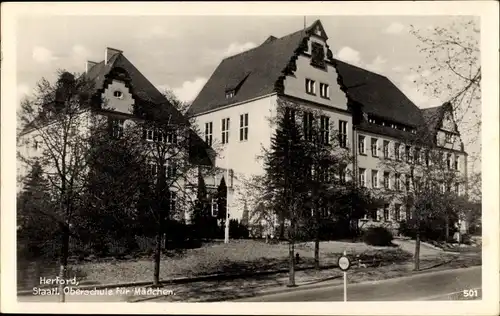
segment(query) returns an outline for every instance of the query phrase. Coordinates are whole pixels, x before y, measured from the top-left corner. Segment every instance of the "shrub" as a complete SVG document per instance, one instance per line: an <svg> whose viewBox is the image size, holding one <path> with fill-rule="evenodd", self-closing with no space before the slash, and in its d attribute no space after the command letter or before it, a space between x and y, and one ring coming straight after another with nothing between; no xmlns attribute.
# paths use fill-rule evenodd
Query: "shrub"
<svg viewBox="0 0 500 316"><path fill-rule="evenodd" d="M376 246L389 246L392 244L392 240L393 238L392 234L387 228L383 227L369 227L365 232L363 236L363 239L366 244Z"/></svg>

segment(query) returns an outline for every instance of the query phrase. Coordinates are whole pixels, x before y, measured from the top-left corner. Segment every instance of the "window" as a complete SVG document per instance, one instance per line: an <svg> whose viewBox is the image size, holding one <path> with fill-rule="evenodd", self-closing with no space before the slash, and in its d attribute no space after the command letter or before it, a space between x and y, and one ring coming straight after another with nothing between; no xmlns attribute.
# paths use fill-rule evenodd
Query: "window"
<svg viewBox="0 0 500 316"><path fill-rule="evenodd" d="M446 192L446 186L444 182L441 182L441 192L444 193Z"/></svg>
<svg viewBox="0 0 500 316"><path fill-rule="evenodd" d="M226 91L225 97L227 98L225 99L229 99L234 97L235 93L235 91L233 90L229 90L231 91Z"/></svg>
<svg viewBox="0 0 500 316"><path fill-rule="evenodd" d="M150 129L146 129L148 130L145 130L145 139L149 141L153 141L154 139L154 131Z"/></svg>
<svg viewBox="0 0 500 316"><path fill-rule="evenodd" d="M117 138L119 138L123 136L123 132L124 120L122 119L111 119L111 133L112 137Z"/></svg>
<svg viewBox="0 0 500 316"><path fill-rule="evenodd" d="M315 95L316 94L315 89L315 81L310 79L306 79L305 83L306 85L306 93L313 95Z"/></svg>
<svg viewBox="0 0 500 316"><path fill-rule="evenodd" d="M390 189L390 173L388 172L384 172L384 177L383 182L384 188L389 189Z"/></svg>
<svg viewBox="0 0 500 316"><path fill-rule="evenodd" d="M389 158L389 141L383 141L383 156L385 159Z"/></svg>
<svg viewBox="0 0 500 316"><path fill-rule="evenodd" d="M329 85L324 83L320 83L320 95L322 98L329 99Z"/></svg>
<svg viewBox="0 0 500 316"><path fill-rule="evenodd" d="M455 156L454 163L454 168L455 170L459 170L459 162L460 158L459 156Z"/></svg>
<svg viewBox="0 0 500 316"><path fill-rule="evenodd" d="M374 188L378 188L378 171L376 170L372 170L372 178L371 176L372 186Z"/></svg>
<svg viewBox="0 0 500 316"><path fill-rule="evenodd" d="M177 131L174 129L172 129L168 131L165 139L163 140L168 144L177 144Z"/></svg>
<svg viewBox="0 0 500 316"><path fill-rule="evenodd" d="M320 142L323 144L328 145L329 143L329 119L331 119L327 116L322 115L320 118Z"/></svg>
<svg viewBox="0 0 500 316"><path fill-rule="evenodd" d="M347 147L347 121L345 121L339 120L339 143L340 147L345 148Z"/></svg>
<svg viewBox="0 0 500 316"><path fill-rule="evenodd" d="M229 139L229 132L230 124L230 120L229 118L225 118L223 119L222 120L222 144L227 144Z"/></svg>
<svg viewBox="0 0 500 316"><path fill-rule="evenodd" d="M209 122L205 123L205 142L210 146L212 146L212 140L213 124L212 122Z"/></svg>
<svg viewBox="0 0 500 316"><path fill-rule="evenodd" d="M374 138L371 138L371 153L373 157L378 157L378 139Z"/></svg>
<svg viewBox="0 0 500 316"><path fill-rule="evenodd" d="M244 141L248 140L248 113L244 114L241 114L240 117L240 141Z"/></svg>
<svg viewBox="0 0 500 316"><path fill-rule="evenodd" d="M289 108L291 107L286 107L285 110L285 117L290 119L293 122L295 122L295 109Z"/></svg>
<svg viewBox="0 0 500 316"><path fill-rule="evenodd" d="M370 213L370 218L374 221L378 221L377 210L371 210Z"/></svg>
<svg viewBox="0 0 500 316"><path fill-rule="evenodd" d="M412 162L411 147L406 145L405 150L406 161L411 163Z"/></svg>
<svg viewBox="0 0 500 316"><path fill-rule="evenodd" d="M366 180L365 177L365 172L366 170L362 168L360 168L359 171L359 179L360 185L361 187L365 187L366 182L364 181Z"/></svg>
<svg viewBox="0 0 500 316"><path fill-rule="evenodd" d="M401 221L401 204L395 204L394 209L395 221Z"/></svg>
<svg viewBox="0 0 500 316"><path fill-rule="evenodd" d="M311 46L311 65L322 68L325 68L326 64L325 63L325 51L324 46L319 43L313 42Z"/></svg>
<svg viewBox="0 0 500 316"><path fill-rule="evenodd" d="M447 154L446 161L446 163L447 169L451 169L451 163L452 165L451 160L451 154Z"/></svg>
<svg viewBox="0 0 500 316"><path fill-rule="evenodd" d="M117 90L113 92L113 94L115 98L122 99L123 97L123 93L121 91Z"/></svg>
<svg viewBox="0 0 500 316"><path fill-rule="evenodd" d="M424 153L425 159L425 165L428 166L430 165L430 162L429 151L425 151L425 155Z"/></svg>
<svg viewBox="0 0 500 316"><path fill-rule="evenodd" d="M419 190L420 190L422 182L422 178L420 177L415 176L414 179L413 183L414 187L414 189L418 191Z"/></svg>
<svg viewBox="0 0 500 316"><path fill-rule="evenodd" d="M366 155L365 148L365 136L359 135L359 139L358 143L359 153L363 155Z"/></svg>
<svg viewBox="0 0 500 316"><path fill-rule="evenodd" d="M454 186L454 193L458 195L459 195L460 190L459 186L460 187L459 183L455 183Z"/></svg>
<svg viewBox="0 0 500 316"><path fill-rule="evenodd" d="M167 164L166 168L165 173L167 179L175 180L177 176L177 164L173 161L168 161Z"/></svg>
<svg viewBox="0 0 500 316"><path fill-rule="evenodd" d="M396 173L395 176L395 187L397 191L400 191L401 189L401 175L398 173Z"/></svg>
<svg viewBox="0 0 500 316"><path fill-rule="evenodd" d="M414 157L415 161L417 164L421 164L421 159L420 148L416 148L414 152Z"/></svg>
<svg viewBox="0 0 500 316"><path fill-rule="evenodd" d="M408 192L410 189L410 175L406 174L405 177L405 187Z"/></svg>
<svg viewBox="0 0 500 316"><path fill-rule="evenodd" d="M169 197L168 202L170 214L174 214L176 210L177 195L176 192L172 191L169 191Z"/></svg>
<svg viewBox="0 0 500 316"><path fill-rule="evenodd" d="M148 171L148 172L152 177L156 177L158 169L157 171L157 164L153 162L149 162L147 167Z"/></svg>
<svg viewBox="0 0 500 316"><path fill-rule="evenodd" d="M218 215L218 204L217 199L212 198L211 203L211 212L213 217L217 217Z"/></svg>
<svg viewBox="0 0 500 316"><path fill-rule="evenodd" d="M400 148L401 144L399 143L395 143L394 146L395 159L399 161L400 160L401 160L400 152Z"/></svg>
<svg viewBox="0 0 500 316"><path fill-rule="evenodd" d="M452 134L447 132L445 132L445 143L447 144L451 144L452 142Z"/></svg>
<svg viewBox="0 0 500 316"><path fill-rule="evenodd" d="M313 113L309 112L304 112L303 117L303 131L305 140L311 141L313 138L313 131L314 117Z"/></svg>
<svg viewBox="0 0 500 316"><path fill-rule="evenodd" d="M389 213L389 204L385 204L384 206L383 213L383 219L384 221L388 221L390 220Z"/></svg>

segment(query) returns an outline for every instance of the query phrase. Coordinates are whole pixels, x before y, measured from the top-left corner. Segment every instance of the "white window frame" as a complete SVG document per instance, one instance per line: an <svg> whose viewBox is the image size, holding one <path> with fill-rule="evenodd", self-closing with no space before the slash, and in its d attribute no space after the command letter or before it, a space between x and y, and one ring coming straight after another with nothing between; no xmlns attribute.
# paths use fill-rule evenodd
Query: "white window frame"
<svg viewBox="0 0 500 316"><path fill-rule="evenodd" d="M213 140L213 122L206 122L205 125L205 142L210 146L212 146Z"/></svg>
<svg viewBox="0 0 500 316"><path fill-rule="evenodd" d="M401 191L401 174L399 173L395 173L394 178L395 176L395 190L397 191Z"/></svg>
<svg viewBox="0 0 500 316"><path fill-rule="evenodd" d="M390 141L384 140L383 141L383 155L384 159L385 159L389 158L389 153Z"/></svg>
<svg viewBox="0 0 500 316"><path fill-rule="evenodd" d="M240 131L239 136L240 142L243 141L248 141L249 120L249 114L247 113L243 113L245 114L240 114Z"/></svg>
<svg viewBox="0 0 500 316"><path fill-rule="evenodd" d="M372 157L379 157L378 152L378 138L371 137L370 147L371 149L371 153Z"/></svg>
<svg viewBox="0 0 500 316"><path fill-rule="evenodd" d="M363 135L358 135L358 150L359 154L366 155L366 137Z"/></svg>
<svg viewBox="0 0 500 316"><path fill-rule="evenodd" d="M379 171L377 170L372 170L371 175L372 187L374 188L378 188L379 186Z"/></svg>
<svg viewBox="0 0 500 316"><path fill-rule="evenodd" d="M359 168L359 182L361 187L366 187L366 169L364 168Z"/></svg>
<svg viewBox="0 0 500 316"><path fill-rule="evenodd" d="M402 219L402 205L398 203L395 203L394 206L394 210L395 220L396 222L400 222Z"/></svg>
<svg viewBox="0 0 500 316"><path fill-rule="evenodd" d="M343 120L339 120L339 144L341 148L346 148L348 143L347 127L348 123L348 122Z"/></svg>
<svg viewBox="0 0 500 316"><path fill-rule="evenodd" d="M230 120L230 118L223 118L221 121L221 134L222 144L227 144L229 141Z"/></svg>
<svg viewBox="0 0 500 316"><path fill-rule="evenodd" d="M320 83L320 96L325 99L329 99L330 98L329 91L329 85L325 83Z"/></svg>
<svg viewBox="0 0 500 316"><path fill-rule="evenodd" d="M306 93L312 95L316 95L315 84L316 84L315 80L314 80L307 78L305 79Z"/></svg>
<svg viewBox="0 0 500 316"><path fill-rule="evenodd" d="M330 117L325 115L321 115L320 118L320 136L323 144L328 145L330 142L330 133L329 135L330 127Z"/></svg>
<svg viewBox="0 0 500 316"><path fill-rule="evenodd" d="M383 177L383 185L385 189L391 189L391 183L390 179L391 177L390 172L384 172ZM386 176L387 174L387 178Z"/></svg>
<svg viewBox="0 0 500 316"><path fill-rule="evenodd" d="M169 203L170 212L171 214L175 213L175 212L177 208L177 192L173 190L170 190L169 199L168 203Z"/></svg>
<svg viewBox="0 0 500 316"><path fill-rule="evenodd" d="M401 159L401 144L399 143L394 143L394 157L396 161L400 161Z"/></svg>

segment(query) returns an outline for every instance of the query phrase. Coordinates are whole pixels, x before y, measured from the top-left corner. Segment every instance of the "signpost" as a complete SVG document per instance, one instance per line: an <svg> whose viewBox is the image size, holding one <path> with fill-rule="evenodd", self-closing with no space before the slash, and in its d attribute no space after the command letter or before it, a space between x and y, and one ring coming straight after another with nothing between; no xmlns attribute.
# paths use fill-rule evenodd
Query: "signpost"
<svg viewBox="0 0 500 316"><path fill-rule="evenodd" d="M343 271L344 275L344 302L348 301L347 300L347 270L350 268L351 264L350 260L349 259L346 255L346 251L344 251L342 256L338 259L338 264L339 268Z"/></svg>

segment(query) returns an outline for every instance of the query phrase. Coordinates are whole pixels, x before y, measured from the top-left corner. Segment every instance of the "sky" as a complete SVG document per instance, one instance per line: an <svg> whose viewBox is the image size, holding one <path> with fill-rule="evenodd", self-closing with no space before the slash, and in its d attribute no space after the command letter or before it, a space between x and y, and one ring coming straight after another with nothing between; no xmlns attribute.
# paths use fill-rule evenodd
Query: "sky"
<svg viewBox="0 0 500 316"><path fill-rule="evenodd" d="M17 92L18 100L32 91L37 81L43 77L54 81L56 69L64 69L73 72L84 72L86 60L99 61L104 59L105 48L110 47L122 50L125 56L159 89L169 88L183 101L192 101L224 57L231 56L259 45L270 35L280 37L304 28L304 16L83 16L73 15L69 16L41 16L21 17L17 23ZM429 76L427 60L417 47L419 41L409 33L410 25L423 32L439 25L445 27L458 17L448 16L306 16L306 25L312 24L316 19L320 19L329 38L327 42L336 58L387 76L420 108L440 105L444 101L428 95L414 82L415 78ZM422 70L416 71L417 66L422 66Z"/></svg>

